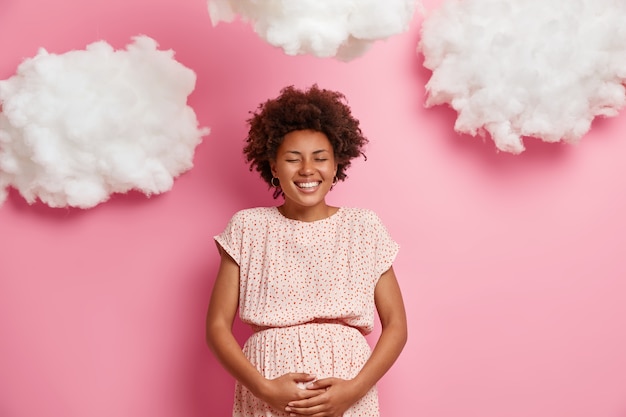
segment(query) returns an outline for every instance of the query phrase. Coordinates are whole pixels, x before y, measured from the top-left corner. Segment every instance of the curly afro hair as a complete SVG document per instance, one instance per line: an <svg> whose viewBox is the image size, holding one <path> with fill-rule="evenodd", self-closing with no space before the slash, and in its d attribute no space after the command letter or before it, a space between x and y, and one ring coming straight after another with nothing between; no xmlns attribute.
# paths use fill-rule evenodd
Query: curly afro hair
<svg viewBox="0 0 626 417"><path fill-rule="evenodd" d="M251 112L252 117L246 121L250 126L243 153L251 170L256 169L271 188L272 173L269 162L274 159L285 135L296 130L312 130L324 133L332 145L335 159L338 165L336 175L337 179L343 181L347 176L345 172L353 159L362 155L366 159L362 149L368 142L362 133L357 119L353 117L343 93L319 88L316 84L305 90L299 90L292 86L284 87L277 98L268 100L259 105L256 112ZM280 188L276 188L274 199L283 193Z"/></svg>

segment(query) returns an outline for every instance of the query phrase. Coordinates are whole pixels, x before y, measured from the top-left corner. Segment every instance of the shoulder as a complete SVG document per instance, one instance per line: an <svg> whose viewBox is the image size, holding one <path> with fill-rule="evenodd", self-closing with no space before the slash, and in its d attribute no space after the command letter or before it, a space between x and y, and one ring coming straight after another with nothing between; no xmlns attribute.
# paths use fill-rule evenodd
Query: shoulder
<svg viewBox="0 0 626 417"><path fill-rule="evenodd" d="M377 213L371 209L357 208L344 208L346 219L347 229L351 230L351 236L356 242L360 242L369 247L374 246L383 253L387 253L394 257L398 250L399 246L393 238ZM388 268L381 270L381 273Z"/></svg>
<svg viewBox="0 0 626 417"><path fill-rule="evenodd" d="M370 209L351 207L342 207L342 214L341 223L348 229L355 230L365 234L378 234L387 229L377 213Z"/></svg>
<svg viewBox="0 0 626 417"><path fill-rule="evenodd" d="M250 219L255 219L267 217L276 209L273 207L255 207L251 208L242 209L236 212L231 218L241 220Z"/></svg>
<svg viewBox="0 0 626 417"><path fill-rule="evenodd" d="M380 224L382 223L379 216L371 209L352 207L342 207L341 211L343 214L344 219L358 223L363 224Z"/></svg>
<svg viewBox="0 0 626 417"><path fill-rule="evenodd" d="M249 226L254 224L265 223L271 218L275 211L275 207L257 207L253 208L248 208L237 211L231 218L229 222L232 226L233 225Z"/></svg>

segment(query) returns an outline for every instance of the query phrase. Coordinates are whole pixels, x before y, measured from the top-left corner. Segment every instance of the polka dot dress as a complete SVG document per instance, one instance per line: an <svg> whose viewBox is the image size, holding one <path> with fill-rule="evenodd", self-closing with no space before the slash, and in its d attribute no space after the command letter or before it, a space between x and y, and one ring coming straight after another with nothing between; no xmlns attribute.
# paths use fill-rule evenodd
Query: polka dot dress
<svg viewBox="0 0 626 417"><path fill-rule="evenodd" d="M313 222L305 222L285 218L275 206L241 210L232 217L225 230L214 239L240 266L240 318L256 331L243 346L243 353L266 378L272 379L290 372L302 372L314 374L317 378L336 377L346 379L354 378L370 356L371 350L364 336L373 330L375 313L374 290L379 277L391 267L398 251L398 244L392 239L376 214L370 210L344 207L328 218ZM285 417L290 414L272 408L255 397L243 385L237 384L233 412L234 417ZM345 413L344 417L369 417L379 416L377 395L375 387Z"/></svg>

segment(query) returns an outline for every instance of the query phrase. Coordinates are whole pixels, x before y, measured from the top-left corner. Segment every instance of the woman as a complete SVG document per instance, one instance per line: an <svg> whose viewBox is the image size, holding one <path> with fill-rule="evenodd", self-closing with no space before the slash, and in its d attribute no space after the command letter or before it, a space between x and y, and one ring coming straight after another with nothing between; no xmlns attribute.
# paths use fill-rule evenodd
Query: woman
<svg viewBox="0 0 626 417"><path fill-rule="evenodd" d="M261 104L248 121L250 127L244 152L248 162L275 191L274 197L284 197L283 204L276 207L263 207L241 210L233 216L223 232L215 237L221 260L207 315L207 342L219 361L237 379L233 417L274 416L379 416L376 383L394 363L404 346L407 337L406 318L401 293L392 267L398 248L377 216L371 210L329 206L324 199L331 188L345 178L351 159L363 155L362 148L367 142L342 93L321 89L315 85L305 91L287 86L277 98ZM251 325L254 331L242 349L231 332L237 308L242 321ZM372 352L364 336L373 330L375 310L383 328Z"/></svg>

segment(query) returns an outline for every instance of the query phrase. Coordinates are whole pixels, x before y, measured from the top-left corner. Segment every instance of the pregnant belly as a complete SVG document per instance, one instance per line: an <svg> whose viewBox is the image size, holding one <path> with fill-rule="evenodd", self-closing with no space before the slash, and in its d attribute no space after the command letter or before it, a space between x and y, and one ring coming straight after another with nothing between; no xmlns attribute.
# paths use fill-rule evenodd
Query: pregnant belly
<svg viewBox="0 0 626 417"><path fill-rule="evenodd" d="M243 352L253 365L267 378L272 379L290 372L301 372L313 374L319 379L329 377L336 377L344 379L353 379L371 355L371 349L364 336L356 328L336 323L308 323L294 326L267 328L254 333L245 343Z"/></svg>

